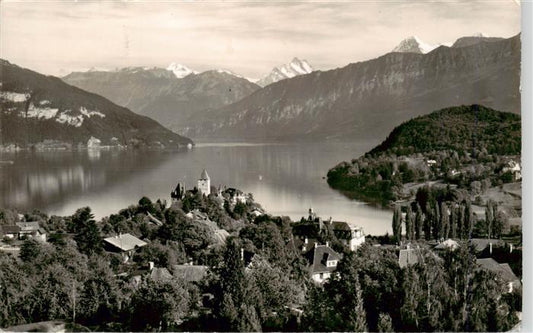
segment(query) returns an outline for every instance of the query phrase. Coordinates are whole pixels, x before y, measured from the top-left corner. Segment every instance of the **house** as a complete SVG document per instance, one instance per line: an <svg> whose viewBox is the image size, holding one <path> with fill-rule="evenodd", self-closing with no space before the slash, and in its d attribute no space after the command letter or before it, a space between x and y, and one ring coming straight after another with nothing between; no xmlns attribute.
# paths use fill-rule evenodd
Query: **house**
<svg viewBox="0 0 533 333"><path fill-rule="evenodd" d="M20 231L20 227L16 225L2 225L4 226L0 226L0 236L3 238L13 239L17 239L19 236Z"/></svg>
<svg viewBox="0 0 533 333"><path fill-rule="evenodd" d="M47 237L44 229L40 227L39 223L37 222L17 222L16 224L20 229L19 234L19 238L33 238L40 241L46 242Z"/></svg>
<svg viewBox="0 0 533 333"><path fill-rule="evenodd" d="M365 241L365 236L362 228L357 226L352 225L346 222L338 221L332 221L331 224L334 233L337 238L352 251L356 251L358 247L362 245Z"/></svg>
<svg viewBox="0 0 533 333"><path fill-rule="evenodd" d="M124 234L120 234L115 236L109 237L104 239L104 247L107 251L121 254L125 263L129 260L137 249L143 246L147 245L147 243L128 233Z"/></svg>
<svg viewBox="0 0 533 333"><path fill-rule="evenodd" d="M308 266L309 270L312 280L318 283L323 283L329 279L332 273L336 270L338 262L342 256L328 246L327 242L326 245L316 245L304 255L308 262Z"/></svg>
<svg viewBox="0 0 533 333"><path fill-rule="evenodd" d="M513 174L513 177L515 181L517 181L521 179L521 168L520 163L514 160L509 160L511 161L508 161L504 168L502 170L503 173L510 172Z"/></svg>
<svg viewBox="0 0 533 333"><path fill-rule="evenodd" d="M493 246L494 247L500 247L505 245L505 244L502 240L498 239L478 238L472 238L470 241L473 246L475 247L475 252L479 253L483 252L488 246L489 248L489 252L492 253Z"/></svg>
<svg viewBox="0 0 533 333"><path fill-rule="evenodd" d="M210 178L205 169L202 172L200 177L197 182L197 187L200 192L201 193L207 196L211 193L211 191Z"/></svg>
<svg viewBox="0 0 533 333"><path fill-rule="evenodd" d="M233 188L226 188L223 193L228 194L231 204L235 204L240 203L246 204L247 202L247 196L241 191L237 189Z"/></svg>
<svg viewBox="0 0 533 333"><path fill-rule="evenodd" d="M423 263L423 259L422 254L421 254L419 249L410 248L410 246L409 246L405 249L400 249L399 254L399 256L398 260L400 268L406 268L406 267L415 265L419 263Z"/></svg>
<svg viewBox="0 0 533 333"><path fill-rule="evenodd" d="M453 251L460 247L459 246L459 245L455 240L449 239L446 240L441 242L433 249L438 250L451 250Z"/></svg>
<svg viewBox="0 0 533 333"><path fill-rule="evenodd" d="M506 263L501 264L491 258L484 258L482 259L476 259L476 263L478 264L480 268L493 272L497 275L497 280L501 283L506 287L508 292L511 293L515 288L520 288L521 284L520 280L514 273L508 264Z"/></svg>

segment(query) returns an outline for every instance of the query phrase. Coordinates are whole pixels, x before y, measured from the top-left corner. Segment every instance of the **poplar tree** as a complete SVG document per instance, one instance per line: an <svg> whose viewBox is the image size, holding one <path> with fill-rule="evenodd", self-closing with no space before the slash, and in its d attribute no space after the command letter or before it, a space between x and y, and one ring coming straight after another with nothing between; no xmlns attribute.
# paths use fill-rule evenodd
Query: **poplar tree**
<svg viewBox="0 0 533 333"><path fill-rule="evenodd" d="M407 207L407 211L405 220L406 232L406 238L411 241L414 240L414 218L412 210L410 203Z"/></svg>
<svg viewBox="0 0 533 333"><path fill-rule="evenodd" d="M487 206L485 210L485 228L486 226L487 237L490 239L493 233L493 227L494 219L495 215L493 209L493 204L492 200L488 200Z"/></svg>
<svg viewBox="0 0 533 333"><path fill-rule="evenodd" d="M447 239L449 236L450 228L450 224L448 212L448 208L446 203L442 202L441 205L441 238Z"/></svg>
<svg viewBox="0 0 533 333"><path fill-rule="evenodd" d="M420 207L420 206L417 205L417 209L415 219L415 237L417 240L421 239L423 231L424 219L424 215Z"/></svg>
<svg viewBox="0 0 533 333"><path fill-rule="evenodd" d="M396 205L394 210L392 224L393 234L396 242L400 243L401 241L401 228L402 224L401 217L401 209L399 205Z"/></svg>

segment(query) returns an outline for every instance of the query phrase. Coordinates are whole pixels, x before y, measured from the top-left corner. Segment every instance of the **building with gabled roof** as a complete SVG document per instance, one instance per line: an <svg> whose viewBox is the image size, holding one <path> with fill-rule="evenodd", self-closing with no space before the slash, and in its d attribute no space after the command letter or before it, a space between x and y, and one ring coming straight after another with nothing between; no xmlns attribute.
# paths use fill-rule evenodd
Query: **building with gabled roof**
<svg viewBox="0 0 533 333"><path fill-rule="evenodd" d="M342 259L341 255L329 247L329 246L326 242L326 245L319 245L315 243L315 246L306 253L304 255L308 262L308 268L310 272L311 277L315 282L319 283L323 283L329 279L332 273L336 270L338 262Z"/></svg>
<svg viewBox="0 0 533 333"><path fill-rule="evenodd" d="M365 241L365 236L362 227L352 225L346 222L342 221L333 221L329 222L332 226L333 232L338 239L352 251L356 251L358 247L362 245Z"/></svg>
<svg viewBox="0 0 533 333"><path fill-rule="evenodd" d="M495 260L491 258L482 258L480 259L476 259L476 262L481 268L495 273L499 282L505 285L509 294L515 289L520 287L521 283L520 279L516 276L508 264L504 263L500 264Z"/></svg>
<svg viewBox="0 0 533 333"><path fill-rule="evenodd" d="M205 278L207 274L208 270L208 266L198 265L173 265L172 270L175 277L181 278L188 282L198 282Z"/></svg>
<svg viewBox="0 0 533 333"><path fill-rule="evenodd" d="M15 239L19 237L20 229L20 227L16 225L4 225L0 226L0 236L3 237L11 239Z"/></svg>
<svg viewBox="0 0 533 333"><path fill-rule="evenodd" d="M109 237L104 239L104 248L108 251L122 254L124 262L128 261L136 250L141 247L147 245L147 243L132 235L127 233Z"/></svg>
<svg viewBox="0 0 533 333"><path fill-rule="evenodd" d="M400 268L405 268L419 263L423 263L423 259L422 254L421 254L419 249L415 249L409 247L405 249L400 249L399 254L398 261Z"/></svg>
<svg viewBox="0 0 533 333"><path fill-rule="evenodd" d="M20 229L19 234L19 238L25 238L23 237L32 238L45 242L46 242L46 232L39 224L39 222L33 221L31 222L17 222L16 224Z"/></svg>

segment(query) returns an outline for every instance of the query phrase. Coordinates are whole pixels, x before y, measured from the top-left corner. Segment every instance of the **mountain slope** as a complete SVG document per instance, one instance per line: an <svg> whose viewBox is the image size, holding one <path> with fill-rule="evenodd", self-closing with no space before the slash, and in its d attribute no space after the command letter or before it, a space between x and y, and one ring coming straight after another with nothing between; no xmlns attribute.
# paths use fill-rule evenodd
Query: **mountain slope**
<svg viewBox="0 0 533 333"><path fill-rule="evenodd" d="M404 191L402 184L445 180L445 184L451 182L463 188L468 188L474 179L478 180L483 178L496 183L501 173L500 163L495 163L499 157L521 155L521 117L516 114L497 111L480 105L470 105L447 108L410 120L396 127L382 143L363 156L353 159L349 162L341 162L327 172L328 184L351 197L359 197L372 200L379 199L383 203L411 196L410 191ZM428 164L431 159L433 164Z"/></svg>
<svg viewBox="0 0 533 333"><path fill-rule="evenodd" d="M3 145L14 144L22 146L29 146L48 140L55 140L71 144L86 144L91 137L101 140L102 144L112 144L174 147L186 145L193 142L189 139L175 134L148 117L140 116L125 108L119 106L100 96L82 90L64 83L61 79L51 76L45 76L33 71L16 66L4 60L0 60L0 75L1 83L0 102L1 108L0 117L1 134L0 138Z"/></svg>
<svg viewBox="0 0 533 333"><path fill-rule="evenodd" d="M520 113L520 35L511 38L492 42L482 41L474 45L455 48L441 46L427 54L405 53L390 53L372 60L351 64L345 67L324 72L318 71L274 83L231 105L211 111L202 122L187 121L181 133L194 138L209 138L263 140L319 140L336 138L347 139L381 140L399 123L434 110L453 105L480 103L499 110Z"/></svg>
<svg viewBox="0 0 533 333"><path fill-rule="evenodd" d="M256 90L260 87L242 78L224 71L208 71L197 74L186 68L173 64L168 69L136 70L122 70L110 72L76 72L63 77L64 81L79 88L102 95L117 104L128 108L139 114L151 117L173 130L183 127L183 120L190 117L202 118L202 111L209 108L217 108L238 101Z"/></svg>
<svg viewBox="0 0 533 333"><path fill-rule="evenodd" d="M275 67L270 73L257 81L258 86L264 87L272 83L277 82L284 79L291 78L301 75L310 73L314 70L309 63L305 60L301 60L295 57L290 63L283 65L279 67Z"/></svg>

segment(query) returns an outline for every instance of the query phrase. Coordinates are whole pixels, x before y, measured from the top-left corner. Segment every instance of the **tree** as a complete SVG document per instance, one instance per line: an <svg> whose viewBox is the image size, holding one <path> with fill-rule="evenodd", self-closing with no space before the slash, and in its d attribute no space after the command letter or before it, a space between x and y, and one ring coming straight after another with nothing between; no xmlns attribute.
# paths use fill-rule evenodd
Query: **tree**
<svg viewBox="0 0 533 333"><path fill-rule="evenodd" d="M442 224L441 215L439 204L436 200L433 206L432 221L432 228L433 238L438 240L440 236L442 231Z"/></svg>
<svg viewBox="0 0 533 333"><path fill-rule="evenodd" d="M385 313L380 313L379 316L378 327L378 331L381 332L394 332L393 323L392 325L392 320L389 314Z"/></svg>
<svg viewBox="0 0 533 333"><path fill-rule="evenodd" d="M440 238L446 239L449 237L450 231L450 221L448 211L448 207L444 201L443 203L442 201L440 210L441 212L441 227Z"/></svg>
<svg viewBox="0 0 533 333"><path fill-rule="evenodd" d="M427 204L426 207L426 217L424 220L424 238L429 241L431 239L432 223L432 222L434 218L434 213L429 204Z"/></svg>
<svg viewBox="0 0 533 333"><path fill-rule="evenodd" d="M423 231L424 221L424 216L422 210L418 204L417 203L417 207L415 219L415 237L417 240L421 239Z"/></svg>
<svg viewBox="0 0 533 333"><path fill-rule="evenodd" d="M355 298L355 302L353 310L350 318L352 326L354 332L365 332L368 330L366 320L366 312L363 305L363 300L361 286L358 278L356 274L354 284Z"/></svg>
<svg viewBox="0 0 533 333"><path fill-rule="evenodd" d="M494 216L495 216L493 224L493 233L494 237L501 237L502 234L505 229L508 225L508 218L506 214L502 211L497 211Z"/></svg>
<svg viewBox="0 0 533 333"><path fill-rule="evenodd" d="M450 208L450 238L457 238L457 208L452 205Z"/></svg>
<svg viewBox="0 0 533 333"><path fill-rule="evenodd" d="M394 210L392 224L393 234L396 242L399 243L401 242L402 219L401 214L401 207L398 205L396 205Z"/></svg>
<svg viewBox="0 0 533 333"><path fill-rule="evenodd" d="M101 253L103 249L102 240L99 229L96 223L89 207L87 207L78 209L72 217L72 228L75 233L74 240L75 240L80 251L81 252L88 255L97 254Z"/></svg>
<svg viewBox="0 0 533 333"><path fill-rule="evenodd" d="M135 331L160 330L172 330L185 316L188 312L188 293L185 288L175 280L163 281L157 281L150 279L145 279L132 296L130 305L131 317L131 328Z"/></svg>
<svg viewBox="0 0 533 333"><path fill-rule="evenodd" d="M485 210L485 219L486 225L487 237L490 239L492 235L493 229L494 218L493 209L493 204L494 204L492 200L487 201L487 206Z"/></svg>
<svg viewBox="0 0 533 333"><path fill-rule="evenodd" d="M237 238L228 238L226 244L221 267L216 267L218 279L217 285L215 287L215 299L219 301L216 305L217 311L221 320L223 329L228 330L237 330L238 323L237 319L240 314L240 306L246 302L245 296L246 284L243 260L241 258L241 246Z"/></svg>
<svg viewBox="0 0 533 333"><path fill-rule="evenodd" d="M118 311L119 305L119 287L111 269L106 261L101 257L93 256L89 263L88 275L81 288L79 299L79 311L85 323L92 325L103 325L106 321L110 321Z"/></svg>
<svg viewBox="0 0 533 333"><path fill-rule="evenodd" d="M406 232L406 236L408 240L412 241L416 238L414 236L415 232L414 230L415 228L415 224L414 217L410 203L407 207L406 218L405 217Z"/></svg>

